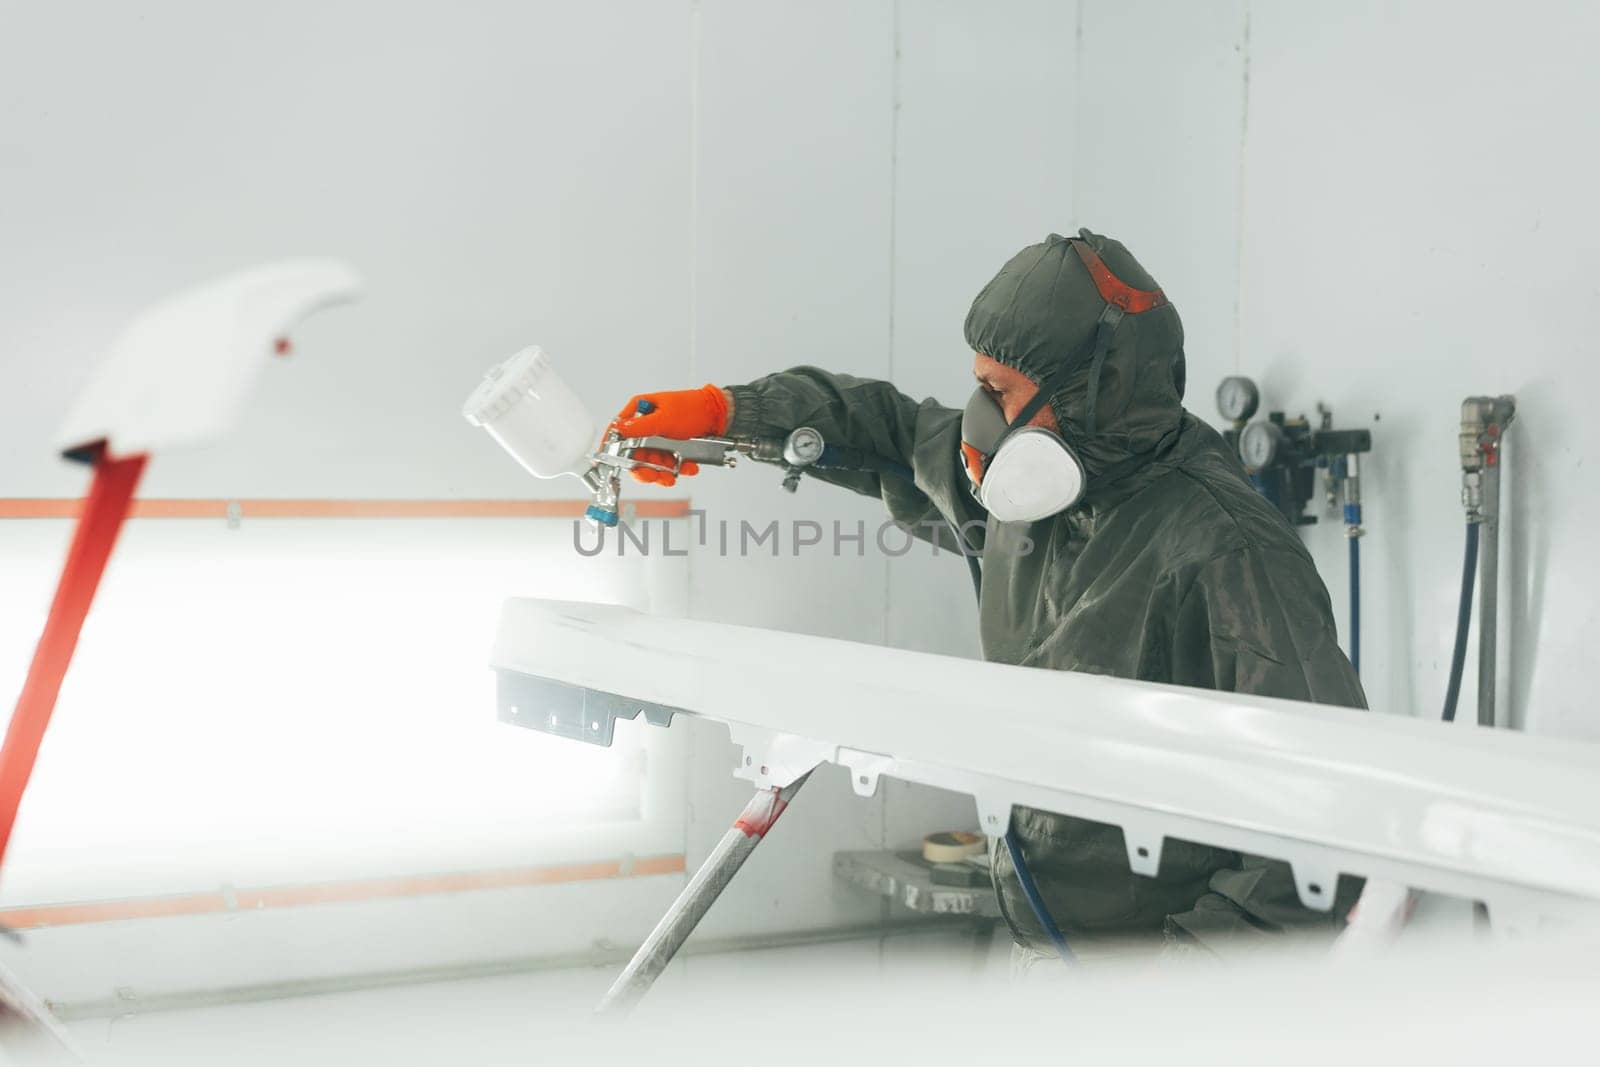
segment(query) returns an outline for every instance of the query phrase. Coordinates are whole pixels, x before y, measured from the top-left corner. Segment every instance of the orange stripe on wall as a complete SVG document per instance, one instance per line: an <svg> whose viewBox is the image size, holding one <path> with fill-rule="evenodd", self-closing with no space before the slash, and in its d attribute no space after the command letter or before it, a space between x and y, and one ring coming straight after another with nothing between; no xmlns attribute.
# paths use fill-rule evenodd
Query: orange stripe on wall
<svg viewBox="0 0 1600 1067"><path fill-rule="evenodd" d="M236 890L229 895L222 892L125 899L112 901L42 905L0 909L0 923L12 929L25 929L195 915L235 911L302 907L323 904L410 898L487 890L684 873L685 857L681 854L640 858L627 865L619 861L453 873Z"/></svg>
<svg viewBox="0 0 1600 1067"><path fill-rule="evenodd" d="M157 498L135 500L130 517L148 519L343 518L390 519L447 518L580 518L589 504L586 500L472 500L198 499ZM0 498L0 519L77 519L81 509L81 500L56 498ZM641 519L683 518L689 515L690 501L686 499L625 500L629 516Z"/></svg>

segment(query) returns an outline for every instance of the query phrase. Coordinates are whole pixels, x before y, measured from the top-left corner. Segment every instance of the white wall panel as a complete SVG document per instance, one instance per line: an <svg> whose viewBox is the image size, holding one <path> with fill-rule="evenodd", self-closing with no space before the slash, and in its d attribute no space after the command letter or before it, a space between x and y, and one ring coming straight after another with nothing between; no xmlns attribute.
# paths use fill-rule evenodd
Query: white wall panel
<svg viewBox="0 0 1600 1067"><path fill-rule="evenodd" d="M1076 225L1121 239L1158 280L1183 317L1188 373L1187 407L1203 418L1219 422L1212 397L1218 379L1233 370L1238 267L1239 155L1244 126L1246 0L1204 0L1198 3L1145 0L1124 3L1084 0L1078 74L1078 139L1074 162Z"/></svg>
<svg viewBox="0 0 1600 1067"><path fill-rule="evenodd" d="M488 365L531 341L545 344L582 395L607 396L621 370L681 375L687 363L688 3L611 0L601 3L285 3L263 6L160 0L146 4L8 4L0 45L0 279L0 347L6 366L8 493L75 495L83 478L49 454L50 436L75 391L121 326L144 305L216 274L280 256L325 255L346 258L366 276L368 295L360 304L313 320L294 336L299 355L272 367L238 433L213 448L159 457L145 487L150 495L408 496L573 494L570 485L531 482L458 416L460 403Z"/></svg>
<svg viewBox="0 0 1600 1067"><path fill-rule="evenodd" d="M700 8L696 113L693 382L737 383L807 362L881 377L887 373L892 42L889 4L755 4L707 3ZM882 634L876 613L840 613L838 605L882 587L882 561L812 552L794 556L788 525L796 519L849 522L879 514L875 504L808 482L793 497L781 491L776 468L749 466L731 475L718 470L691 483L712 524L748 520L759 529L776 518L784 529L778 558L702 552L695 556L696 611L712 611L728 621L759 623L782 615L784 626L871 640Z"/></svg>
<svg viewBox="0 0 1600 1067"><path fill-rule="evenodd" d="M1589 103L1600 89L1590 50L1600 25L1592 4L1543 2L1518 8L1437 2L1406 5L1258 5L1251 14L1250 130L1245 158L1244 369L1259 374L1270 396L1297 411L1327 400L1343 423L1372 425L1376 450L1368 474L1364 646L1372 704L1388 711L1436 716L1443 700L1459 577L1462 530L1455 434L1460 400L1469 394L1515 392L1522 416L1509 434L1504 609L1508 631L1502 695L1514 722L1541 732L1600 737L1600 723L1587 706L1586 651L1598 636L1593 594L1600 576L1590 534L1600 509L1583 465L1600 440L1588 410L1600 373L1590 351L1600 326L1594 278L1600 274L1600 214L1593 197L1600 123ZM1309 536L1343 613L1343 539L1326 525ZM1469 666L1461 719L1472 722L1473 669Z"/></svg>
<svg viewBox="0 0 1600 1067"><path fill-rule="evenodd" d="M1076 197L1080 220L1123 237L1162 281L1186 320L1191 410L1215 421L1211 393L1220 377L1236 370L1259 379L1268 407L1314 415L1318 401L1332 405L1337 425L1372 427L1377 449L1364 468L1368 523L1363 630L1365 680L1373 706L1398 713L1438 715L1448 668L1462 536L1454 433L1460 400L1471 393L1516 392L1524 410L1508 447L1504 670L1501 695L1513 722L1546 731L1591 735L1596 729L1578 699L1581 650L1593 636L1595 567L1583 533L1597 510L1591 494L1575 491L1591 441L1582 406L1597 374L1583 352L1597 325L1592 279L1600 253L1592 201L1595 74L1585 51L1597 28L1592 6L1543 2L1516 15L1486 4L1151 3L1086 3L1083 14ZM1345 541L1332 515L1304 534L1331 589L1342 631L1348 628Z"/></svg>

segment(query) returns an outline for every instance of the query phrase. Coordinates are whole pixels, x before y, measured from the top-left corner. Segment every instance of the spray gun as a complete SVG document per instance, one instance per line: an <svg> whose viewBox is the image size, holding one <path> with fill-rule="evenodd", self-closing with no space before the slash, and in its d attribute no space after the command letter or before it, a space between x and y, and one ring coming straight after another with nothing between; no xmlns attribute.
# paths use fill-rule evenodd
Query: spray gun
<svg viewBox="0 0 1600 1067"><path fill-rule="evenodd" d="M589 456L593 463L582 477L594 496L585 516L600 525L617 525L622 472L644 468L679 475L684 463L730 467L736 466L740 454L754 461L782 465L786 473L782 484L787 491L795 492L805 469L820 461L826 448L819 432L810 427L799 427L784 439L732 437L701 437L682 440L657 436L623 437L614 425L607 429L598 449ZM640 414L649 414L648 401L640 401ZM657 462L662 455L671 456L671 464Z"/></svg>
<svg viewBox="0 0 1600 1067"><path fill-rule="evenodd" d="M819 432L809 427L798 428L784 439L707 437L680 440L656 436L623 437L613 424L601 435L598 423L553 368L548 355L539 346L528 347L490 370L462 408L466 421L483 428L527 470L542 480L572 475L582 481L592 497L585 517L595 524L614 526L619 522L622 474L640 468L679 474L684 463L733 467L740 455L785 467L784 488L794 492L805 469L822 461L827 450ZM670 465L659 461L663 455L671 457Z"/></svg>

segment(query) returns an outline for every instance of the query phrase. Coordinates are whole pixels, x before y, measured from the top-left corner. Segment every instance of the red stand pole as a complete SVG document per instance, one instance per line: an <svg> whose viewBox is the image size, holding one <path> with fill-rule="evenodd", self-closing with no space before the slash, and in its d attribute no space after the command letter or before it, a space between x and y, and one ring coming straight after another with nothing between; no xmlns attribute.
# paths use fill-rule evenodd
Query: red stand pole
<svg viewBox="0 0 1600 1067"><path fill-rule="evenodd" d="M0 862L4 858L19 807L91 603L127 513L147 457L111 458L102 445L95 458L93 482L78 523L47 619L0 751Z"/></svg>

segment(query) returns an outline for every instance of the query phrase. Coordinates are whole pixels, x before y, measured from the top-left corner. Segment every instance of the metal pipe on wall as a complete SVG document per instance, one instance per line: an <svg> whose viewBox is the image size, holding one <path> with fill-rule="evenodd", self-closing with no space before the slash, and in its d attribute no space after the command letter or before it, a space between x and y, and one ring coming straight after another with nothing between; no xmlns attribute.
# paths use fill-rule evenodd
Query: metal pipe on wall
<svg viewBox="0 0 1600 1067"><path fill-rule="evenodd" d="M1515 401L1513 396L1485 397L1469 397L1462 403L1459 441L1463 478L1463 503L1468 524L1478 528L1480 658L1478 680L1478 725L1496 726L1499 525L1501 513L1500 488L1500 456L1503 434L1515 415Z"/></svg>
<svg viewBox="0 0 1600 1067"><path fill-rule="evenodd" d="M1478 725L1492 727L1496 725L1496 714L1498 599L1499 520L1500 510L1500 471L1497 463L1489 463L1484 467L1482 479L1483 515L1480 532L1480 643L1477 709Z"/></svg>

